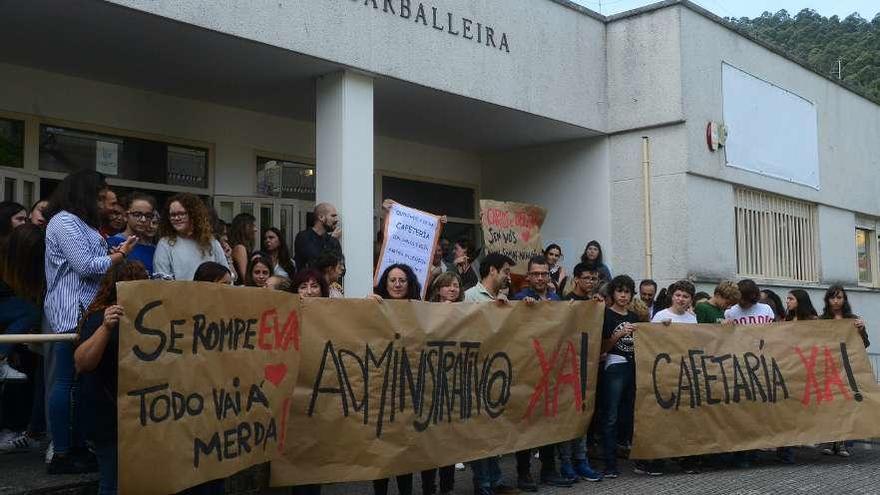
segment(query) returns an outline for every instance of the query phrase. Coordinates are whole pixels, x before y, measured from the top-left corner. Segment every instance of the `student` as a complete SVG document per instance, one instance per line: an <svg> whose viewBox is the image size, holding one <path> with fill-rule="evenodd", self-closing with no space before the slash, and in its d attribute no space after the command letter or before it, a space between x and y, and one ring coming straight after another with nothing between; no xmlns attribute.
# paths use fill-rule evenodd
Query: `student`
<svg viewBox="0 0 880 495"><path fill-rule="evenodd" d="M593 240L588 242L581 257L581 262L594 266L599 273L600 279L603 282L607 282L611 280L611 274L610 270L603 260L603 254L601 246L597 241Z"/></svg>
<svg viewBox="0 0 880 495"><path fill-rule="evenodd" d="M385 300L420 300L421 289L420 284L412 269L406 264L392 264L384 270L374 291L373 299L380 301ZM400 495L412 495L413 474L405 474L396 476L398 491ZM389 479L373 480L374 494L379 495L386 495L388 491Z"/></svg>
<svg viewBox="0 0 880 495"><path fill-rule="evenodd" d="M767 289L762 289L760 292L760 302L769 305L775 315L775 321L779 322L785 320L785 309L780 298L773 290Z"/></svg>
<svg viewBox="0 0 880 495"><path fill-rule="evenodd" d="M18 226L29 222L28 213L25 207L18 203L11 201L4 201L0 203L0 239L6 238L11 234L12 230Z"/></svg>
<svg viewBox="0 0 880 495"><path fill-rule="evenodd" d="M466 291L477 284L479 280L473 264L473 244L469 238L465 237L461 237L455 241L453 248L453 263L447 266L447 271L453 271L458 274L462 282L462 288Z"/></svg>
<svg viewBox="0 0 880 495"><path fill-rule="evenodd" d="M740 293L737 285L729 281L722 281L716 287L713 295L707 302L700 302L696 304L694 310L698 323L705 324L712 324L724 322L724 312L736 302L740 300Z"/></svg>
<svg viewBox="0 0 880 495"><path fill-rule="evenodd" d="M666 324L673 323L696 324L698 320L694 314L689 312L695 291L694 285L690 282L685 280L681 280L672 284L668 290L670 294L671 305L667 308L656 313L651 320L652 323L662 323Z"/></svg>
<svg viewBox="0 0 880 495"><path fill-rule="evenodd" d="M341 260L337 254L331 251L325 251L318 256L314 263L315 269L322 273L327 284L330 288L330 298L345 298L339 283L344 269L344 267Z"/></svg>
<svg viewBox="0 0 880 495"><path fill-rule="evenodd" d="M603 328L603 337L602 352L607 353L603 378L601 385L604 400L602 408L603 452L605 463L604 479L612 479L619 477L616 454L619 424L619 417L630 418L633 414L633 407L635 387L634 342L635 323L639 322L636 316L627 309L635 291L635 283L629 276L621 275L612 279L609 286L610 296L607 300Z"/></svg>
<svg viewBox="0 0 880 495"><path fill-rule="evenodd" d="M337 210L331 203L321 203L316 205L313 214L313 222L312 226L298 233L295 239L294 246L295 266L300 270L311 268L311 264L324 250L329 250L340 256L342 255L342 249L339 242L342 232L338 225L339 221Z"/></svg>
<svg viewBox="0 0 880 495"><path fill-rule="evenodd" d="M125 309L117 304L116 284L120 282L149 279L148 272L139 261L125 261L111 268L102 280L98 293L86 312L78 331L80 338L74 356L76 371L83 375L83 399L91 413L86 423L86 436L93 442L97 457L100 477L98 491L99 495L117 494L117 409L116 394L118 379L118 323Z"/></svg>
<svg viewBox="0 0 880 495"><path fill-rule="evenodd" d="M531 258L527 265L527 279L528 285L510 299L533 303L539 301L561 301L560 295L550 290L550 280L549 263L545 257L539 255ZM576 478L561 477L556 471L556 443L543 446L539 449L541 462L540 483L552 486L571 486ZM531 477L531 450L527 449L516 453L517 464L518 482L522 490L528 490L534 483Z"/></svg>
<svg viewBox="0 0 880 495"><path fill-rule="evenodd" d="M845 289L840 285L833 285L827 289L824 298L823 314L819 318L827 320L852 319L855 327L859 333L865 347L867 348L870 344L864 321L857 315L853 313ZM837 455L843 457L850 457L851 454L847 447L847 442L833 442L823 445L822 453L826 455Z"/></svg>
<svg viewBox="0 0 880 495"><path fill-rule="evenodd" d="M231 225L228 231L228 238L232 248L232 257L233 263L231 268L236 274L236 280L238 284L246 283L248 275L248 263L254 248L256 229L256 220L254 216L248 213L240 213L234 217Z"/></svg>
<svg viewBox="0 0 880 495"><path fill-rule="evenodd" d="M562 251L560 246L556 244L549 244L544 251L544 256L548 261L550 268L550 289L562 296L564 292L567 281L567 276L565 271L561 264L563 257Z"/></svg>
<svg viewBox="0 0 880 495"><path fill-rule="evenodd" d="M302 297L329 297L329 288L321 273L314 269L306 269L298 272L292 280L290 289Z"/></svg>
<svg viewBox="0 0 880 495"><path fill-rule="evenodd" d="M156 200L151 196L135 192L124 199L123 206L127 222L124 230L118 234L112 236L107 239L108 246L112 249L117 247L130 237L135 236L138 240L130 256L130 260L140 261L151 275L153 271L153 260L156 249L151 240L150 231L150 224L156 217Z"/></svg>
<svg viewBox="0 0 880 495"><path fill-rule="evenodd" d="M193 280L199 282L203 282L218 283L227 285L231 285L232 281L230 270L225 266L215 262L209 261L203 263L199 266L194 274Z"/></svg>
<svg viewBox="0 0 880 495"><path fill-rule="evenodd" d="M45 287L44 257L45 249L45 242L43 230L35 225L21 224L6 239L5 259L0 260L3 275L0 281L0 333L9 335L29 333L40 328L41 320L41 310ZM0 344L0 383L7 381L23 381L27 379L27 375L10 366L7 359L15 348L15 344Z"/></svg>
<svg viewBox="0 0 880 495"><path fill-rule="evenodd" d="M245 286L265 288L269 279L271 276L271 264L265 257L257 256L250 260L247 267Z"/></svg>
<svg viewBox="0 0 880 495"><path fill-rule="evenodd" d="M45 319L53 333L72 333L76 331L82 309L90 306L97 292L103 276L110 267L121 263L134 249L137 237L130 237L108 256L108 245L99 231L102 205L111 194L101 174L92 170L82 170L68 175L54 190L47 211L45 266L47 291L44 302ZM70 474L87 472L94 461L77 434L77 411L71 408L79 394L79 379L75 375L72 344L68 341L51 344L50 357L53 374L49 388L47 413L53 444L53 454L48 461L47 470L49 474Z"/></svg>
<svg viewBox="0 0 880 495"><path fill-rule="evenodd" d="M436 277L432 284L429 299L432 302L462 302L464 299L464 293L461 289L460 279L456 273L450 272L445 272Z"/></svg>
<svg viewBox="0 0 880 495"><path fill-rule="evenodd" d="M640 282L639 287L639 298L644 302L648 309L649 318L653 318L656 311L654 306L658 285L653 279L645 279ZM657 311L660 311L659 307Z"/></svg>
<svg viewBox="0 0 880 495"><path fill-rule="evenodd" d="M694 306L702 302L707 302L712 297L706 292L702 291L695 293L694 300Z"/></svg>
<svg viewBox="0 0 880 495"><path fill-rule="evenodd" d="M154 272L163 278L179 280L192 280L196 269L205 261L212 261L228 267L222 247L214 236L207 208L198 197L190 193L183 193L170 197L161 219L160 232L162 236L157 244L154 259Z"/></svg>
<svg viewBox="0 0 880 495"><path fill-rule="evenodd" d="M737 286L740 292L740 298L739 302L725 311L724 317L726 321L741 325L760 325L773 323L777 317L769 306L759 302L760 296L760 292L754 281L750 279L745 279L738 282Z"/></svg>
<svg viewBox="0 0 880 495"><path fill-rule="evenodd" d="M785 321L796 321L815 320L819 318L813 305L807 292L801 289L796 289L789 292L786 298L786 312Z"/></svg>
<svg viewBox="0 0 880 495"><path fill-rule="evenodd" d="M45 215L45 211L48 206L48 200L38 200L32 207L30 211L29 218L29 222L42 228L45 228L47 221Z"/></svg>
<svg viewBox="0 0 880 495"><path fill-rule="evenodd" d="M485 257L480 265L480 272L481 280L473 287L465 291L464 300L471 303L505 301L502 291L510 285L510 272L515 263L511 258L499 253L490 253ZM475 460L469 464L473 472L473 482L476 495L491 495L505 493L511 493L513 489L502 482L502 474L497 455L487 458ZM520 489L533 491L537 490L537 486L531 478L528 488L520 484Z"/></svg>
<svg viewBox="0 0 880 495"><path fill-rule="evenodd" d="M296 273L296 269L293 258L291 255L284 236L280 230L271 226L264 232L263 236L262 251L267 254L270 261L273 267L272 274L279 277L290 278Z"/></svg>
<svg viewBox="0 0 880 495"><path fill-rule="evenodd" d="M598 287L599 277L598 271L593 267L585 263L579 263L573 268L572 285L572 290L562 298L565 300L592 300L595 293Z"/></svg>

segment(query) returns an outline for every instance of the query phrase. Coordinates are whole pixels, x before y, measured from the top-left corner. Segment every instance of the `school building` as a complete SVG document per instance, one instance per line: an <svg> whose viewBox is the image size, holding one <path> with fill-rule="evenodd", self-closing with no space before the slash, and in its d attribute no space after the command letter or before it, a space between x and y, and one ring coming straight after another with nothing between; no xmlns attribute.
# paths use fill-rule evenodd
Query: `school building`
<svg viewBox="0 0 880 495"><path fill-rule="evenodd" d="M847 286L855 310L866 317L872 340L880 342L880 278L877 237L880 215L880 106L777 51L740 33L709 12L689 2L670 0L608 18L563 0L279 0L268 2L189 0L34 0L2 3L0 39L0 170L3 197L29 204L46 194L68 171L95 167L120 189L144 189L164 195L187 190L207 198L227 221L240 212L253 212L262 227L278 226L292 239L316 200L332 202L341 210L349 296L367 294L372 282L372 249L382 197L450 217L445 236L479 235L479 198L536 203L549 209L543 239L561 244L570 270L589 239L601 241L612 272L653 277L662 285L687 276L709 290L720 279L750 277L784 295L792 287L807 287L820 310L823 290L834 282Z"/></svg>

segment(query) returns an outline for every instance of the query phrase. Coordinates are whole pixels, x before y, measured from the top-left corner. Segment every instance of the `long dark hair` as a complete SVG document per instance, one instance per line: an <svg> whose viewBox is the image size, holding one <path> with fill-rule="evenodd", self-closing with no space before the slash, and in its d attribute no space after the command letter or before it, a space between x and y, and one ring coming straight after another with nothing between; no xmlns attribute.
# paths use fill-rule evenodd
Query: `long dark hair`
<svg viewBox="0 0 880 495"><path fill-rule="evenodd" d="M404 272L407 278L407 293L404 299L417 300L421 300L421 286L412 268L405 264L398 263L388 266L382 274L377 285L374 289L375 293L385 299L392 299L387 289L388 279L390 272L395 269L399 269Z"/></svg>
<svg viewBox="0 0 880 495"><path fill-rule="evenodd" d="M108 189L104 176L93 170L81 170L70 174L57 186L49 199L49 203L44 214L47 222L56 214L63 210L77 216L86 224L96 230L100 227L101 217L98 205L99 196Z"/></svg>
<svg viewBox="0 0 880 495"><path fill-rule="evenodd" d="M284 236L280 229L273 227L271 227L266 229L263 235L268 232L274 233L279 238L279 246L275 256L275 262L283 268L287 272L288 276L293 276L296 270L296 269L292 262L292 257ZM265 240L262 241L262 251L267 253L271 256L265 244ZM274 267L269 268L274 269Z"/></svg>
<svg viewBox="0 0 880 495"><path fill-rule="evenodd" d="M581 257L581 261L585 263L593 263L597 266L603 265L603 253L602 248L598 241L594 240L590 240L587 244ZM595 261L589 260L587 256L587 251L590 246L594 246L598 249L599 253Z"/></svg>
<svg viewBox="0 0 880 495"><path fill-rule="evenodd" d="M231 275L230 270L226 267L218 263L210 261L206 261L199 265L194 274L193 280L199 282L210 282L215 283L221 280L224 276Z"/></svg>
<svg viewBox="0 0 880 495"><path fill-rule="evenodd" d="M45 233L42 228L32 224L23 224L14 229L6 241L5 257L2 261L3 267L3 281L12 289L16 296L34 303L39 304L45 294Z"/></svg>
<svg viewBox="0 0 880 495"><path fill-rule="evenodd" d="M778 321L785 319L785 307L784 307L780 297L772 290L768 289L764 289L759 292L765 295L767 300L768 304L774 312L775 318Z"/></svg>
<svg viewBox="0 0 880 495"><path fill-rule="evenodd" d="M26 208L22 205L16 202L10 201L2 201L0 204L0 239L3 239L9 236L13 230L11 221L13 216L23 211L27 214Z"/></svg>
<svg viewBox="0 0 880 495"><path fill-rule="evenodd" d="M116 285L118 282L142 280L149 279L149 275L145 267L141 262L134 260L123 260L123 261L110 267L107 272L101 280L96 296L86 312L85 318L96 312L103 311L110 306L117 303L117 294Z"/></svg>
<svg viewBox="0 0 880 495"><path fill-rule="evenodd" d="M250 287L256 287L253 277L253 269L259 264L265 265L271 278L273 268L269 260L261 256L255 256L250 259L247 268L247 272L245 275L245 281L244 285Z"/></svg>
<svg viewBox="0 0 880 495"><path fill-rule="evenodd" d="M822 319L834 319L834 314L831 308L830 301L831 298L839 294L843 295L843 305L841 309L843 318L856 318L856 315L852 311L848 298L848 296L843 286L839 285L832 285L827 290L824 297L824 305L823 312L821 316Z"/></svg>
<svg viewBox="0 0 880 495"><path fill-rule="evenodd" d="M233 247L240 244L245 247L249 255L254 249L254 227L256 220L254 216L248 213L238 213L233 219L227 235L230 243Z"/></svg>
<svg viewBox="0 0 880 495"><path fill-rule="evenodd" d="M797 300L797 307L793 314L791 311L786 311L785 321L792 321L796 317L798 321L817 319L817 313L807 292L801 289L796 289L789 292Z"/></svg>
<svg viewBox="0 0 880 495"><path fill-rule="evenodd" d="M161 216L159 236L168 238L172 245L176 242L178 234L173 227L170 220L170 207L172 203L177 202L185 209L192 226L192 240L198 244L203 255L212 253L213 227L208 208L199 197L191 193L179 193L169 198L166 202Z"/></svg>

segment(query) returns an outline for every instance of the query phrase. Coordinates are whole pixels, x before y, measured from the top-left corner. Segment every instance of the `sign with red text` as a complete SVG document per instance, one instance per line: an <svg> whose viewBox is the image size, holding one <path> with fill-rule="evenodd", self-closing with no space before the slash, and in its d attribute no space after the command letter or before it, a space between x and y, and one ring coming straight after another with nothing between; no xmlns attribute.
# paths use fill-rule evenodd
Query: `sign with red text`
<svg viewBox="0 0 880 495"><path fill-rule="evenodd" d="M379 278L386 268L395 264L406 264L413 270L420 284L421 290L421 298L424 299L428 288L427 284L432 265L433 252L436 248L442 226L440 217L395 203L390 209L386 217L384 227L384 238L382 248L374 276L374 286L378 284Z"/></svg>
<svg viewBox="0 0 880 495"><path fill-rule="evenodd" d="M174 493L203 482L226 477L246 468L278 457L285 448L287 429L301 353L299 298L291 293L253 288L241 288L209 283L141 281L118 284L118 301L126 313L119 326L118 436L120 493L159 494Z"/></svg>
<svg viewBox="0 0 880 495"><path fill-rule="evenodd" d="M487 253L497 252L508 256L514 260L516 264L513 268L512 272L517 275L526 275L528 262L531 257L542 254L544 249L540 230L546 216L546 210L541 207L528 204L487 200L480 200L481 220L485 249Z"/></svg>
<svg viewBox="0 0 880 495"><path fill-rule="evenodd" d="M592 302L544 302L529 306L519 302L505 305L464 303L448 304L395 301L304 299L301 316L304 327L301 368L286 437L297 439L286 444L283 459L271 462L272 486L379 479L564 441L584 435L593 413L603 314L603 308Z"/></svg>
<svg viewBox="0 0 880 495"><path fill-rule="evenodd" d="M775 323L761 326L714 325L639 325L635 339L636 373L635 433L631 457L642 459L665 458L839 441L880 436L880 395L863 342L851 320L820 320L804 322Z"/></svg>

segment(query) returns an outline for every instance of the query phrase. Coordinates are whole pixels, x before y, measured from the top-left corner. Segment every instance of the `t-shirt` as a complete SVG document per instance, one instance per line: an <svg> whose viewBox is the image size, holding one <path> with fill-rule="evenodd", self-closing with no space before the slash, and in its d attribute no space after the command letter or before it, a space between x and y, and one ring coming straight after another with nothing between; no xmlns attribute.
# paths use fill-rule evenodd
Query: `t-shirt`
<svg viewBox="0 0 880 495"><path fill-rule="evenodd" d="M635 324L639 322L637 315L633 312L629 312L625 315L622 315L606 307L603 328L603 340L610 339L615 332L622 329L625 323ZM633 335L621 337L608 352L607 366L625 361L632 363L634 356L634 340ZM613 359L616 356L623 359Z"/></svg>
<svg viewBox="0 0 880 495"><path fill-rule="evenodd" d="M651 320L652 323L661 323L667 320L671 320L673 323L696 324L698 320L694 314L687 312L681 315L676 314L670 309L668 308L656 313Z"/></svg>
<svg viewBox="0 0 880 495"><path fill-rule="evenodd" d="M772 309L768 305L761 303L757 303L745 310L738 304L733 306L723 313L725 319L733 320L740 325L761 325L775 322L775 315Z"/></svg>
<svg viewBox="0 0 880 495"><path fill-rule="evenodd" d="M147 244L138 242L128 256L128 260L133 260L141 262L145 267L149 274L153 274L153 263L156 247L151 244ZM114 248L124 243L127 237L122 233L109 237L106 242L110 248Z"/></svg>
<svg viewBox="0 0 880 495"><path fill-rule="evenodd" d="M217 239L211 238L211 249L207 252L203 252L200 246L192 239L177 237L172 245L168 237L162 237L157 245L154 257L154 273L161 276L178 280L192 280L197 269L203 262L212 261L229 268L228 262L222 247Z"/></svg>
<svg viewBox="0 0 880 495"><path fill-rule="evenodd" d="M561 300L559 296L554 292L547 290L544 297L541 297L539 294L529 287L527 287L514 295L510 300L522 300L526 298L526 297L530 297L536 300L559 301Z"/></svg>
<svg viewBox="0 0 880 495"><path fill-rule="evenodd" d="M104 353L97 367L90 372L83 373L83 392L85 409L91 413L85 415L85 432L87 437L100 444L116 443L117 435L117 416L116 393L117 389L118 335L117 330L112 330ZM104 320L103 310L91 314L84 322L80 332L80 343L92 337Z"/></svg>
<svg viewBox="0 0 880 495"><path fill-rule="evenodd" d="M707 302L701 302L696 305L694 309L698 323L706 323L710 324L719 323L719 320L724 320L724 311L721 309Z"/></svg>

